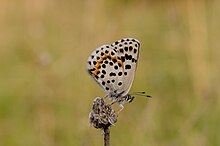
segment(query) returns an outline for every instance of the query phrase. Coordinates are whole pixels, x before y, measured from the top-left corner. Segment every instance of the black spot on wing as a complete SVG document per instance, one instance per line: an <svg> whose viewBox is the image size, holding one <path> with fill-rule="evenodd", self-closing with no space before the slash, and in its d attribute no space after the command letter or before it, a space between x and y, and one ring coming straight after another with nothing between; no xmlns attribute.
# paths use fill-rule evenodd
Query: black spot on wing
<svg viewBox="0 0 220 146"><path fill-rule="evenodd" d="M131 69L131 65L127 64L126 66L125 64L125 69Z"/></svg>
<svg viewBox="0 0 220 146"><path fill-rule="evenodd" d="M106 74L106 71L104 70L101 71L103 72L101 73Z"/></svg>
<svg viewBox="0 0 220 146"><path fill-rule="evenodd" d="M104 64L102 64L102 68L106 68L106 65Z"/></svg>
<svg viewBox="0 0 220 146"><path fill-rule="evenodd" d="M109 65L112 66L113 66L113 62L109 62Z"/></svg>
<svg viewBox="0 0 220 146"><path fill-rule="evenodd" d="M111 72L110 74L109 72L109 76L116 76L116 73Z"/></svg>
<svg viewBox="0 0 220 146"><path fill-rule="evenodd" d="M117 70L118 68L117 64L116 66L115 64L114 69Z"/></svg>
<svg viewBox="0 0 220 146"><path fill-rule="evenodd" d="M115 64L117 61L117 59L113 58L112 60Z"/></svg>
<svg viewBox="0 0 220 146"><path fill-rule="evenodd" d="M138 61L134 58L132 58L132 62L136 62L135 63Z"/></svg>
<svg viewBox="0 0 220 146"><path fill-rule="evenodd" d="M133 51L135 55L137 53L137 49L135 49Z"/></svg>
<svg viewBox="0 0 220 146"><path fill-rule="evenodd" d="M93 68L89 70L92 72L96 70L97 69Z"/></svg>
<svg viewBox="0 0 220 146"><path fill-rule="evenodd" d="M121 61L124 62L125 62L125 57L123 56L121 56Z"/></svg>
<svg viewBox="0 0 220 146"><path fill-rule="evenodd" d="M126 47L123 49L127 52L128 51L128 47Z"/></svg>
<svg viewBox="0 0 220 146"><path fill-rule="evenodd" d="M125 59L127 60L131 60L132 59L132 55L125 54Z"/></svg>
<svg viewBox="0 0 220 146"><path fill-rule="evenodd" d="M116 54L112 51L111 54L113 56Z"/></svg>
<svg viewBox="0 0 220 146"><path fill-rule="evenodd" d="M121 86L122 84L122 82L119 82L118 85Z"/></svg>

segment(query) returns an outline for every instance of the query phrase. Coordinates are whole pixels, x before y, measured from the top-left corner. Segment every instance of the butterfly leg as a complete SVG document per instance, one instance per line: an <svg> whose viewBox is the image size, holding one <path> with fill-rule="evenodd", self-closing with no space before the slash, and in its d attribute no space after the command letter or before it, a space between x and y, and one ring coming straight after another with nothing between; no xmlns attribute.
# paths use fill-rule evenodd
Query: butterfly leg
<svg viewBox="0 0 220 146"><path fill-rule="evenodd" d="M117 100L113 101L109 104L112 105L116 102L116 101Z"/></svg>
<svg viewBox="0 0 220 146"><path fill-rule="evenodd" d="M119 112L123 110L124 108L123 104L119 104L120 109Z"/></svg>
<svg viewBox="0 0 220 146"><path fill-rule="evenodd" d="M108 96L108 94L106 94L103 98L102 96L103 100L106 100Z"/></svg>

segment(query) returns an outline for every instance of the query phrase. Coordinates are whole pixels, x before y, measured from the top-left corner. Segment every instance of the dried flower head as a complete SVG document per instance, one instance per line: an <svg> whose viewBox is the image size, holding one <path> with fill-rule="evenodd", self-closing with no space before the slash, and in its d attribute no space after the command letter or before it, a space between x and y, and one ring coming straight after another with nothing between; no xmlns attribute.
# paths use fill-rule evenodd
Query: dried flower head
<svg viewBox="0 0 220 146"><path fill-rule="evenodd" d="M103 129L112 125L117 122L117 115L110 105L105 103L106 102L102 99L104 98L96 97L93 102L92 110L90 112L89 117L89 121L95 128L99 129Z"/></svg>

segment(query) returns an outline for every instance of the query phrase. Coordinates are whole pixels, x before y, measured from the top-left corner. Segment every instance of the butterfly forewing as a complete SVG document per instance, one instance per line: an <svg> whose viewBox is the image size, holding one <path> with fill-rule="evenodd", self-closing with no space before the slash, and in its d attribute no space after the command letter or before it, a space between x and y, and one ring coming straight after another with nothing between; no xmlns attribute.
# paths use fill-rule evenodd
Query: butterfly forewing
<svg viewBox="0 0 220 146"><path fill-rule="evenodd" d="M104 45L98 48L94 51L93 51L91 55L88 59L87 64L88 71L89 73L97 82L105 91L105 92L109 93L109 89L110 89L108 85L107 87L107 84L102 83L103 78L105 77L107 72L106 68L106 64L105 66L104 63L107 59L108 58L104 58L106 54L105 50L110 50L108 49L112 47L109 45Z"/></svg>

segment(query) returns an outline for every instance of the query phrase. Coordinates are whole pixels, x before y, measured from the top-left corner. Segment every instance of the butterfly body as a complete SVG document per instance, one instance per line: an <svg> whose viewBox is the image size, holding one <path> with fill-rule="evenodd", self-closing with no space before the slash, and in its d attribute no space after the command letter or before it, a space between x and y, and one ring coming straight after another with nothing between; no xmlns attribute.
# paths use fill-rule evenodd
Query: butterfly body
<svg viewBox="0 0 220 146"><path fill-rule="evenodd" d="M87 68L89 73L95 80L104 90L107 94L107 95L112 101L113 102L117 102L121 105L122 105L126 102L130 102L132 101L134 97L128 94L129 91L131 87L135 76L135 72L137 67L137 63L139 58L139 51L140 45L139 41L133 38L125 38L115 42L110 45L104 45L94 50L90 56L87 61Z"/></svg>

